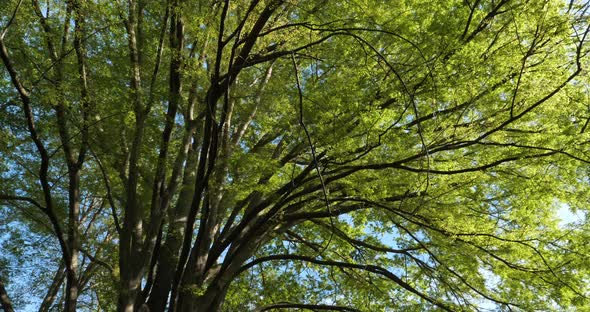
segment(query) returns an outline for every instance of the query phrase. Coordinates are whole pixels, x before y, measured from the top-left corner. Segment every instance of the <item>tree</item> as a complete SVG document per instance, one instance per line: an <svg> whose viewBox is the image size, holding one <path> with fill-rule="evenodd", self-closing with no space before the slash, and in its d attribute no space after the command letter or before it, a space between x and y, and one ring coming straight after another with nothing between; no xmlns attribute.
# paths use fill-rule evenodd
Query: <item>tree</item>
<svg viewBox="0 0 590 312"><path fill-rule="evenodd" d="M28 1L14 0L2 7L0 103L1 209L6 268L32 262L41 310L193 311L296 310L370 311L477 310L488 308L515 311L562 309L588 306L590 265L587 261L589 229L587 221L589 116L587 66L588 3L534 0L356 1L237 0L233 1ZM1 299L11 309L10 295L23 296L9 285L25 278L9 270L1 271ZM572 211L566 219L557 214Z"/></svg>

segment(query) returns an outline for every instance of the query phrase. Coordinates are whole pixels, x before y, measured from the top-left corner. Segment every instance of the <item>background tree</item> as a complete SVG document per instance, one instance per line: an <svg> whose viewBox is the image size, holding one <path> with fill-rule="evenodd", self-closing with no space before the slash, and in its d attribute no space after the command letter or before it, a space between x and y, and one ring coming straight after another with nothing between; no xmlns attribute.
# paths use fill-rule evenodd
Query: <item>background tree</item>
<svg viewBox="0 0 590 312"><path fill-rule="evenodd" d="M0 278L8 287L8 295L0 290L3 306L26 291L37 294L39 310L191 311L296 310L376 311L383 310L546 310L588 306L588 167L588 95L587 66L588 3L572 1L509 0L491 1L293 1L289 0L213 1L17 1L2 6L0 53L4 67L0 81L1 200L3 265ZM9 286L32 280L32 290Z"/></svg>

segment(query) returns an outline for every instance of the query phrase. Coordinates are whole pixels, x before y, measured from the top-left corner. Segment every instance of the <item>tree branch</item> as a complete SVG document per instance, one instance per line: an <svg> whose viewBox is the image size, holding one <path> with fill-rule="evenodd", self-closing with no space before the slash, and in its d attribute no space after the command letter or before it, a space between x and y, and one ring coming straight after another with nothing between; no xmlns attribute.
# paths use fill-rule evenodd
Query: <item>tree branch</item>
<svg viewBox="0 0 590 312"><path fill-rule="evenodd" d="M271 261L300 261L307 262L319 265L330 266L335 266L341 268L360 269L386 278L394 282L406 290L412 293L446 311L453 311L450 307L443 303L424 294L405 282L397 276L384 268L374 265L347 263L349 262L341 262L329 260L322 260L306 256L286 254L276 255L260 257L242 266L236 274L239 274L260 263Z"/></svg>
<svg viewBox="0 0 590 312"><path fill-rule="evenodd" d="M40 203L33 199L29 197L23 196L17 196L2 194L0 194L0 200L4 200L11 201L9 200L24 201L29 202L41 210L41 211L46 212L47 208L43 207Z"/></svg>
<svg viewBox="0 0 590 312"><path fill-rule="evenodd" d="M310 304L296 303L284 302L280 302L261 307L253 311L260 312L278 309L301 309L314 311L323 310L333 311L352 312L360 312L360 310L353 308L341 306L334 305L320 304Z"/></svg>

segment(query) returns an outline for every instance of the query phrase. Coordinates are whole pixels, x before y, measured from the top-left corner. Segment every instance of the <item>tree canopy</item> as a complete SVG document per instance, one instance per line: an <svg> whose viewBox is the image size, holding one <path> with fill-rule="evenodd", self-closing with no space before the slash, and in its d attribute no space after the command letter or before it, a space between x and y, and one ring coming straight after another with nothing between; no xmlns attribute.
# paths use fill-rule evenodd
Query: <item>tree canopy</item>
<svg viewBox="0 0 590 312"><path fill-rule="evenodd" d="M589 5L586 1L519 0L348 0L168 0L164 1L8 0L0 8L0 233L0 302L5 311L274 311L536 311L586 309L590 304L590 224L588 220L590 158Z"/></svg>

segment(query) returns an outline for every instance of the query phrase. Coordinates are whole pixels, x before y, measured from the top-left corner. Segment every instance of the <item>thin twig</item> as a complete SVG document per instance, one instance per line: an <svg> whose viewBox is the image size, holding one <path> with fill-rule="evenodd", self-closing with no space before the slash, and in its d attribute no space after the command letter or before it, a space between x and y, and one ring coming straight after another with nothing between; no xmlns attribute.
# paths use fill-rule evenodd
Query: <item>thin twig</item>
<svg viewBox="0 0 590 312"><path fill-rule="evenodd" d="M0 40L3 40L9 28L13 22L19 9L22 2L22 0L20 0L17 4L10 19L4 28L0 36Z"/></svg>

